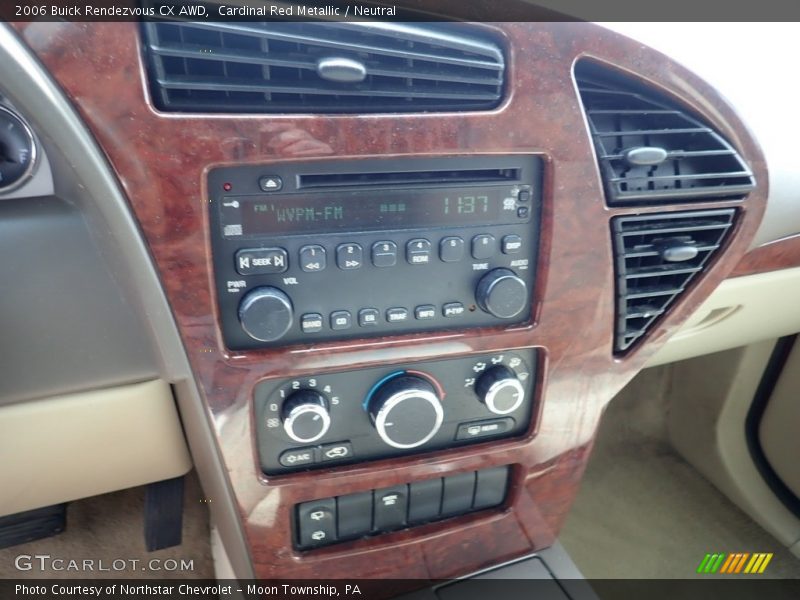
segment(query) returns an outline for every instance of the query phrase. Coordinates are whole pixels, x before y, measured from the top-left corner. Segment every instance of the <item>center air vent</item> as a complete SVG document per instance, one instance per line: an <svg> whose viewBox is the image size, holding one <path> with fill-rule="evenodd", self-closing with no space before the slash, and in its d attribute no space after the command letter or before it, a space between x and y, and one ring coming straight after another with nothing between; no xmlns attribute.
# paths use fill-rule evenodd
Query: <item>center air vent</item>
<svg viewBox="0 0 800 600"><path fill-rule="evenodd" d="M754 188L755 182L751 171L736 150L716 132L677 105L657 96L653 91L638 88L593 66L583 64L576 71L576 79L594 141L609 204L615 205L698 201L712 199L741 199Z"/></svg>
<svg viewBox="0 0 800 600"><path fill-rule="evenodd" d="M615 352L620 353L628 349L644 335L706 265L722 244L726 234L733 224L735 209L716 210L619 217L613 218L612 223L617 285L617 317L615 337Z"/></svg>
<svg viewBox="0 0 800 600"><path fill-rule="evenodd" d="M241 112L389 112L474 110L494 108L502 98L505 67L502 50L494 42L439 26L354 22L250 22L246 23L165 21L144 23L145 48L149 61L149 74L155 106L166 111Z"/></svg>

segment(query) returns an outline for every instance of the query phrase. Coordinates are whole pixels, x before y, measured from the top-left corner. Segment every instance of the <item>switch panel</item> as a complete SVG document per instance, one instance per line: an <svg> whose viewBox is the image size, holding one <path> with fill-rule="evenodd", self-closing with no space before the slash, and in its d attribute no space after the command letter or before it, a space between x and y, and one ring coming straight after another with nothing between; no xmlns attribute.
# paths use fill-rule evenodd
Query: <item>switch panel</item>
<svg viewBox="0 0 800 600"><path fill-rule="evenodd" d="M510 466L501 466L475 472L462 473L442 478L421 481L331 498L302 503L295 507L296 516L295 543L297 548L306 550L329 545L334 543L388 532L502 505L507 497Z"/></svg>

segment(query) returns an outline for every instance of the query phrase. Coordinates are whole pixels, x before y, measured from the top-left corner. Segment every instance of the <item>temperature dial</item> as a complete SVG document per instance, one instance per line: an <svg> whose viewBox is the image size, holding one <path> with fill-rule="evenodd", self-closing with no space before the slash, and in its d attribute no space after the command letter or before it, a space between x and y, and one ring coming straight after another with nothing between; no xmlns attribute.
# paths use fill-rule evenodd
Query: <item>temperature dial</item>
<svg viewBox="0 0 800 600"><path fill-rule="evenodd" d="M331 422L327 399L317 391L307 389L298 391L289 396L282 406L281 415L285 432L293 440L299 443L311 443L323 437L328 430Z"/></svg>
<svg viewBox="0 0 800 600"><path fill-rule="evenodd" d="M402 449L415 448L427 442L438 432L443 420L443 411L440 399L433 385L422 377L406 374L393 378L380 385L371 396L368 409L373 424L382 440L391 447Z"/></svg>
<svg viewBox="0 0 800 600"><path fill-rule="evenodd" d="M503 365L498 365L485 372L478 380L475 387L477 393L481 400L492 413L502 415L514 412L524 402L525 391L523 386L513 371Z"/></svg>

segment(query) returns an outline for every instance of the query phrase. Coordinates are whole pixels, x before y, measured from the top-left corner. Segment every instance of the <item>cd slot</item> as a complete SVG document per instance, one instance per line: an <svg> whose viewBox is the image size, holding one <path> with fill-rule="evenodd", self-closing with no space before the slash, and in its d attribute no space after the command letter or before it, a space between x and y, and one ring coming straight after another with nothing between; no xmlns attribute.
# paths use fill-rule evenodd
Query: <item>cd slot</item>
<svg viewBox="0 0 800 600"><path fill-rule="evenodd" d="M321 189L393 187L399 185L438 184L468 183L472 184L497 182L512 183L520 180L520 168L478 168L472 169L423 170L411 171L384 171L341 173L309 173L297 175L297 189Z"/></svg>

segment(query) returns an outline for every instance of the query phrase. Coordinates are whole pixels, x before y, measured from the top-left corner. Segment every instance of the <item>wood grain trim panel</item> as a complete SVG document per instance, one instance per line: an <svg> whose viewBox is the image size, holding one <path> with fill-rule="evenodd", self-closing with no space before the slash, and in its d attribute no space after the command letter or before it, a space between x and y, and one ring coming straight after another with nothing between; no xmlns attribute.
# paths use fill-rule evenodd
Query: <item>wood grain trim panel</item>
<svg viewBox="0 0 800 600"><path fill-rule="evenodd" d="M800 233L762 245L751 250L742 258L731 273L730 278L796 267L800 266Z"/></svg>
<svg viewBox="0 0 800 600"><path fill-rule="evenodd" d="M587 23L512 23L493 26L511 48L509 97L498 109L481 113L348 116L161 114L151 106L144 79L137 26L132 23L18 23L19 32L69 96L102 146L121 183L153 255L214 426L247 534L258 577L327 577L436 578L456 576L548 545L554 541L576 494L603 408L737 264L750 244L765 208L767 174L762 154L740 120L714 90L671 60L615 33ZM547 157L535 326L438 334L425 334L249 352L230 352L222 344L215 311L204 184L207 170L216 165L344 157L449 155L465 153L541 153ZM572 76L572 65L580 56L612 64L663 90L706 118L738 148L753 170L760 187L743 203L715 202L692 204L692 209L738 206L741 218L724 253L637 350L622 359L612 356L614 292L609 219L628 210L606 208L592 147ZM542 347L545 360L541 383L541 411L536 433L522 439L283 477L263 477L253 454L252 387L262 378L327 372L338 369L472 354L528 346ZM292 550L290 513L296 502L506 464L516 466L513 502L502 512L466 516L454 520L305 553ZM682 207L643 209L637 212L676 210Z"/></svg>

